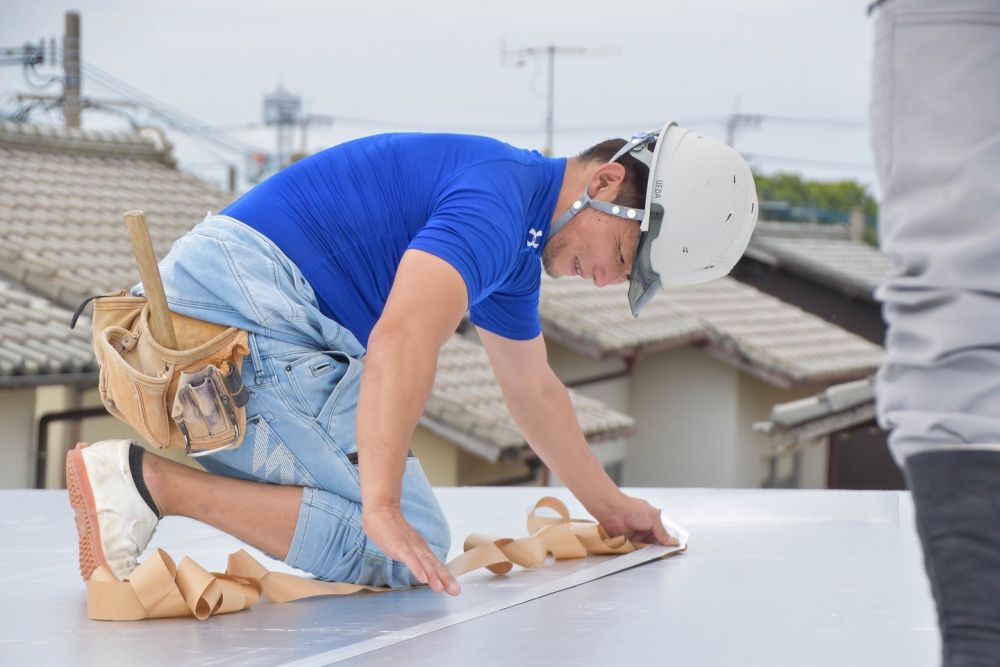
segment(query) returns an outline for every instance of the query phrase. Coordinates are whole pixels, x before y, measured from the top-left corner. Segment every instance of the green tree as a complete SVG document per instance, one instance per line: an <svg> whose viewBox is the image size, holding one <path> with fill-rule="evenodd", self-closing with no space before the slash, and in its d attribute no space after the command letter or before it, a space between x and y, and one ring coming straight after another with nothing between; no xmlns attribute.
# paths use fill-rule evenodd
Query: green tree
<svg viewBox="0 0 1000 667"><path fill-rule="evenodd" d="M865 185L853 180L827 181L806 181L799 174L779 172L772 175L754 174L759 201L783 202L799 209L791 211L785 219L794 221L799 220L846 221L852 209L859 207L863 210L867 222L863 240L870 245L877 247L878 243L875 225L878 214L878 204Z"/></svg>
<svg viewBox="0 0 1000 667"><path fill-rule="evenodd" d="M827 181L807 181L797 174L780 172L772 175L754 174L759 200L766 200L787 202L792 205L820 209L847 214L855 207L861 207L869 219L877 218L878 204L865 185L853 180Z"/></svg>

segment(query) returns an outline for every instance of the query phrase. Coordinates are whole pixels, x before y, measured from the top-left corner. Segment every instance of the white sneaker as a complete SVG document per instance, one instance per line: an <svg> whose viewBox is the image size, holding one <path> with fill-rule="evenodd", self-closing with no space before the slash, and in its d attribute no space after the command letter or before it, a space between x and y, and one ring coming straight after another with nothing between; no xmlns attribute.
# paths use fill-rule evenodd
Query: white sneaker
<svg viewBox="0 0 1000 667"><path fill-rule="evenodd" d="M89 445L81 443L67 454L66 475L70 502L75 511L75 517L79 538L79 560L80 572L84 580L88 580L96 568L104 564L120 579L126 578L137 565L137 561L155 531L158 518L141 496L134 483L129 465L129 452L130 440L120 439L102 441Z"/></svg>

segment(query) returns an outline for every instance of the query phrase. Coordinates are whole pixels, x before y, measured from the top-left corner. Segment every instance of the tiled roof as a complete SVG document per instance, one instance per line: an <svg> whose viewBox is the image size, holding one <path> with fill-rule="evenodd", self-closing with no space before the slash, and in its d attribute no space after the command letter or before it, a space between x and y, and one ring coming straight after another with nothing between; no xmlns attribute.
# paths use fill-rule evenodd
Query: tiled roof
<svg viewBox="0 0 1000 667"><path fill-rule="evenodd" d="M590 282L577 278L552 279L543 275L539 309L546 337L565 342L582 352L592 357L622 356L639 351L647 352L681 346L704 339L704 328L696 319L661 296L652 300L643 311L640 318L633 318L628 306L626 285L615 285L597 289Z"/></svg>
<svg viewBox="0 0 1000 667"><path fill-rule="evenodd" d="M709 352L783 386L805 382L853 379L871 374L881 359L881 348L821 319L727 277L700 285L669 289L650 302L638 319L633 319L627 307L627 285L609 286L599 290L588 282L577 278L550 279L546 277L543 281L540 311L547 337L559 340L582 353L598 357L645 353L692 343L703 344Z"/></svg>
<svg viewBox="0 0 1000 667"><path fill-rule="evenodd" d="M4 122L0 128L0 273L70 308L87 295L121 289L139 280L122 217L125 211L138 208L146 211L154 247L160 257L168 251L170 243L196 224L208 210L218 210L232 198L194 177L170 167L163 148L143 136L46 129Z"/></svg>
<svg viewBox="0 0 1000 667"><path fill-rule="evenodd" d="M785 448L823 437L835 432L874 420L875 413L874 390L871 378L867 378L830 387L818 394L791 402L774 406L767 420L753 425L755 430L770 435Z"/></svg>
<svg viewBox="0 0 1000 667"><path fill-rule="evenodd" d="M890 267L890 260L879 250L859 241L850 240L846 226L833 224L759 221L746 252L748 256L770 265L782 267L793 273L840 290L850 295L872 300L874 291Z"/></svg>
<svg viewBox="0 0 1000 667"><path fill-rule="evenodd" d="M114 158L150 159L172 166L174 162L171 153L171 146L162 132L154 128L146 128L137 132L98 131L10 122L0 122L0 143L9 148L22 148L35 152L46 152L60 154L77 153Z"/></svg>
<svg viewBox="0 0 1000 667"><path fill-rule="evenodd" d="M71 331L68 326L71 314L69 310L57 306L45 298L31 295L0 279L0 378L16 384L17 377L31 378L44 375L67 375L93 372L97 369L91 345L87 319L82 319L76 329Z"/></svg>
<svg viewBox="0 0 1000 667"><path fill-rule="evenodd" d="M424 420L435 420L474 438L491 443L499 448L494 459L502 455L502 450L521 448L527 444L506 407L499 385L496 381L484 349L455 335L443 346L439 358L433 391L425 407ZM569 391L580 424L589 441L628 436L634 425L632 418L607 408L597 400Z"/></svg>
<svg viewBox="0 0 1000 667"><path fill-rule="evenodd" d="M197 223L207 210L218 210L232 198L195 178L172 168L168 148L162 140L131 134L89 132L0 123L0 274L42 296L31 295L0 278L0 384L45 382L44 376L95 372L87 318L82 318L73 332L68 329L70 309L86 296L123 289L139 279L121 215L136 207L146 211L155 249L162 257L171 243ZM438 374L423 421L487 456L526 444L508 413L483 349L456 336L441 350ZM572 400L585 433L592 442L626 435L632 427L633 420L575 393Z"/></svg>

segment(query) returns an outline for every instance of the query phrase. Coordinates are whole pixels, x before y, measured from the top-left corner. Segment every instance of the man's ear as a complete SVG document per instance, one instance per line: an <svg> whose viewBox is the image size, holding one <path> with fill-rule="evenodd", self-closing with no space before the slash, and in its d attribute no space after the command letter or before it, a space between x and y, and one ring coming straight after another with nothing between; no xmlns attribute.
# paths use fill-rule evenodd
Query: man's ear
<svg viewBox="0 0 1000 667"><path fill-rule="evenodd" d="M609 162L601 165L592 172L588 184L588 193L593 198L612 202L617 196L622 183L625 177L625 167L617 162Z"/></svg>

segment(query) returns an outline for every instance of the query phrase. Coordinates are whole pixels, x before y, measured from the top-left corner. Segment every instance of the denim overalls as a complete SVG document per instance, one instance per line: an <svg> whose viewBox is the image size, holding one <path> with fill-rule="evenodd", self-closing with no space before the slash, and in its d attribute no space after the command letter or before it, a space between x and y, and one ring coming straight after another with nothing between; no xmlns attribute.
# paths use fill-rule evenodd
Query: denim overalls
<svg viewBox="0 0 1000 667"><path fill-rule="evenodd" d="M399 587L416 583L406 566L391 560L362 532L360 487L356 459L355 417L365 350L352 333L321 313L312 288L297 267L268 239L250 227L228 216L211 215L175 243L159 266L171 310L195 318L249 330L250 353L244 362L242 376L249 393L247 434L240 448L198 458L208 472L248 480L305 487L287 563L326 580ZM450 530L417 458L407 459L402 488L401 507L405 517L443 561L450 546ZM143 293L139 284L132 293Z"/></svg>

